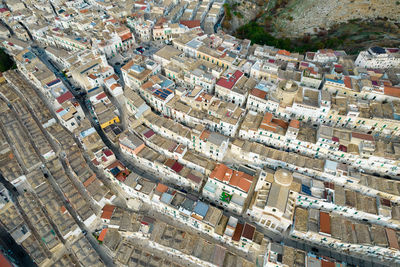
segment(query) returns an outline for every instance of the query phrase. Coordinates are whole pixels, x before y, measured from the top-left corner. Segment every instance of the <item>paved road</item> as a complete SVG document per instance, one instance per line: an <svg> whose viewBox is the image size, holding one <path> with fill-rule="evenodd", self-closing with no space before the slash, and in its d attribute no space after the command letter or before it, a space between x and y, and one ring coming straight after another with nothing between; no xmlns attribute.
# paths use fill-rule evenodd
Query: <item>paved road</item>
<svg viewBox="0 0 400 267"><path fill-rule="evenodd" d="M37 46L34 50L35 54L49 67L49 69L53 71L58 78L62 79L69 90L70 90L81 105L83 110L93 126L96 130L103 141L113 152L118 159L127 167L132 171L156 183L161 182L161 179L156 177L147 170L143 169L129 160L127 156L122 153L119 148L112 143L106 136L98 124L93 118L93 113L85 100L85 95L80 89L73 86L72 84L57 68L46 56L42 49ZM374 263L365 257L350 255L317 245L310 245L306 244L302 241L292 239L287 236L283 237L257 225L257 230L263 233L273 241L280 242L286 245L309 252L316 247L318 248L318 255L330 257L343 262L360 266L384 266L379 261ZM225 216L233 216L238 218L242 221L246 221L244 218L230 212L224 211ZM162 182L165 184L182 192L182 188L179 188L174 184ZM197 196L201 198L199 192L189 192ZM207 203L210 204L206 199L201 199Z"/></svg>

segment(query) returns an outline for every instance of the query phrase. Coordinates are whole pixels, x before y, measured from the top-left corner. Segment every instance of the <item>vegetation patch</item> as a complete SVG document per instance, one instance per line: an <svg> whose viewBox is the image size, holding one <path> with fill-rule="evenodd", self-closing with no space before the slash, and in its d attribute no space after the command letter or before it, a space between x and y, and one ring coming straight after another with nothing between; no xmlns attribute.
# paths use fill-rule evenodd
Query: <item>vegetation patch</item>
<svg viewBox="0 0 400 267"><path fill-rule="evenodd" d="M12 58L2 49L0 49L0 72L4 72L10 69L15 69L16 67L16 66Z"/></svg>
<svg viewBox="0 0 400 267"><path fill-rule="evenodd" d="M303 53L309 51L314 51L325 48L345 50L348 53L355 54L371 45L371 42L376 42L383 46L399 46L400 40L391 38L389 41L385 39L386 35L395 35L400 33L400 26L391 22L386 19L382 19L371 21L353 20L348 22L335 25L329 30L320 30L313 35L307 34L300 38L291 39L287 38L279 38L272 35L273 30L272 17L266 17L263 23L259 23L254 20L249 23L242 26L236 31L235 36L239 38L251 40L253 44L268 45L294 52Z"/></svg>

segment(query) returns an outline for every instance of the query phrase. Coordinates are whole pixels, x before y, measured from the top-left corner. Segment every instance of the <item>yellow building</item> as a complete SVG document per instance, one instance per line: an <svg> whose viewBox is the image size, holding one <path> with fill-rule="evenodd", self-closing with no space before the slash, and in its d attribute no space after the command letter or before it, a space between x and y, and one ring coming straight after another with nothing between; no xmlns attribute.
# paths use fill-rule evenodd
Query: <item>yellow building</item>
<svg viewBox="0 0 400 267"><path fill-rule="evenodd" d="M103 114L98 115L98 120L101 128L103 129L115 123L119 123L120 121L119 117L112 113L107 112L101 113Z"/></svg>

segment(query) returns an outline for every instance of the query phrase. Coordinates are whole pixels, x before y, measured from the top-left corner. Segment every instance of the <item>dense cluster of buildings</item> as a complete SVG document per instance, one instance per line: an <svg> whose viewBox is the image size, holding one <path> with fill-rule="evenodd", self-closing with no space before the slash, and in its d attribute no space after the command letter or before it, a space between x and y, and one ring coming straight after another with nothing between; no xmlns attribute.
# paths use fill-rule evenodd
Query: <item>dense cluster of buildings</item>
<svg viewBox="0 0 400 267"><path fill-rule="evenodd" d="M224 15L224 0L187 1L139 1L62 0L42 1L7 0L0 4L0 44L14 58L17 69L0 74L0 173L6 182L0 189L0 223L39 266L274 266L334 266L400 263L400 139L400 48L372 47L354 56L330 49L323 49L303 55L269 46L252 45L249 40L241 40L221 31L219 24ZM304 244L315 249L311 251L299 250ZM343 256L339 259L325 251L332 251Z"/></svg>

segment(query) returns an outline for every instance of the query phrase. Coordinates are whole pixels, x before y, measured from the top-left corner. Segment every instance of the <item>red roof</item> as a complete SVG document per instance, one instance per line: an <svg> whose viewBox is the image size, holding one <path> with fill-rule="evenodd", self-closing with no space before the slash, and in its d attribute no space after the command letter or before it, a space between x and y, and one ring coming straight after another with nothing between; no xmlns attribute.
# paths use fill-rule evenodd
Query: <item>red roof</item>
<svg viewBox="0 0 400 267"><path fill-rule="evenodd" d="M149 138L155 134L153 130L148 130L150 131L148 131L143 135L147 138Z"/></svg>
<svg viewBox="0 0 400 267"><path fill-rule="evenodd" d="M99 241L103 241L108 230L108 228L106 228L102 230L98 238Z"/></svg>
<svg viewBox="0 0 400 267"><path fill-rule="evenodd" d="M240 71L238 69L235 73L228 78L220 78L217 82L216 84L220 86L228 89L232 89L232 88L241 77L244 74Z"/></svg>
<svg viewBox="0 0 400 267"><path fill-rule="evenodd" d="M325 212L320 212L320 232L324 233L329 234L331 233L331 229L330 214Z"/></svg>
<svg viewBox="0 0 400 267"><path fill-rule="evenodd" d="M264 91L256 88L253 88L250 92L250 94L257 97L262 99L266 99L267 92Z"/></svg>
<svg viewBox="0 0 400 267"><path fill-rule="evenodd" d="M217 165L211 173L209 177L212 179L216 179L223 182L227 182L232 186L239 188L245 192L249 192L248 191L253 181L254 177L240 171L235 171L227 167L226 165L222 164L217 164Z"/></svg>
<svg viewBox="0 0 400 267"><path fill-rule="evenodd" d="M122 41L128 40L128 39L132 38L132 33L128 32L130 33L125 34L120 37Z"/></svg>
<svg viewBox="0 0 400 267"><path fill-rule="evenodd" d="M59 104L61 104L68 100L72 99L73 97L72 93L69 91L60 96L55 99L57 100Z"/></svg>
<svg viewBox="0 0 400 267"><path fill-rule="evenodd" d="M180 23L181 24L185 26L186 26L191 29L192 28L200 27L200 20L181 20Z"/></svg>
<svg viewBox="0 0 400 267"><path fill-rule="evenodd" d="M354 132L352 132L352 137L356 138L370 141L374 141L374 139L372 135L360 133Z"/></svg>
<svg viewBox="0 0 400 267"><path fill-rule="evenodd" d="M191 173L189 173L186 178L187 178L192 181L198 184L200 184L202 180L202 178L195 175Z"/></svg>
<svg viewBox="0 0 400 267"><path fill-rule="evenodd" d="M347 88L352 89L352 85L351 78L349 76L345 76L344 81L344 83Z"/></svg>
<svg viewBox="0 0 400 267"><path fill-rule="evenodd" d="M8 260L4 255L0 253L0 266L3 267L12 267L12 266Z"/></svg>
<svg viewBox="0 0 400 267"><path fill-rule="evenodd" d="M129 174L130 174L129 170L125 169L123 170L119 173L116 175L116 179L122 182L124 182Z"/></svg>
<svg viewBox="0 0 400 267"><path fill-rule="evenodd" d="M243 233L242 236L247 239L252 240L253 240L254 235L255 231L255 227L246 223L244 227Z"/></svg>
<svg viewBox="0 0 400 267"><path fill-rule="evenodd" d="M113 155L113 152L109 149L104 150L103 153L106 154L104 155L108 157Z"/></svg>
<svg viewBox="0 0 400 267"><path fill-rule="evenodd" d="M339 145L339 150L343 152L347 152L347 147L343 145Z"/></svg>
<svg viewBox="0 0 400 267"><path fill-rule="evenodd" d="M56 113L58 113L64 110L63 108L59 108L57 111L56 109Z"/></svg>
<svg viewBox="0 0 400 267"><path fill-rule="evenodd" d="M106 97L106 94L104 92L100 93L100 94L96 96L97 101L98 100L102 99Z"/></svg>
<svg viewBox="0 0 400 267"><path fill-rule="evenodd" d="M326 259L322 259L321 262L321 267L335 267L335 263L327 260Z"/></svg>
<svg viewBox="0 0 400 267"><path fill-rule="evenodd" d="M384 94L387 95L395 97L400 97L400 87L386 86L384 88Z"/></svg>
<svg viewBox="0 0 400 267"><path fill-rule="evenodd" d="M175 162L172 167L173 170L177 173L178 173L183 169L183 165L179 164L181 163Z"/></svg>
<svg viewBox="0 0 400 267"><path fill-rule="evenodd" d="M239 241L242 234L242 233L244 226L243 224L239 223L238 223L236 227L233 235L232 238L233 241Z"/></svg>
<svg viewBox="0 0 400 267"><path fill-rule="evenodd" d="M115 210L115 206L111 205L108 205L108 204L104 206L102 210L103 210L103 212L100 218L103 219L110 219L114 210Z"/></svg>

